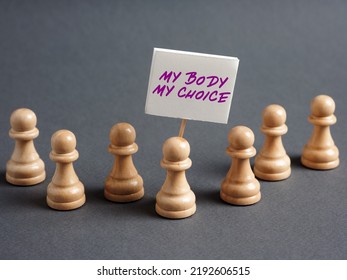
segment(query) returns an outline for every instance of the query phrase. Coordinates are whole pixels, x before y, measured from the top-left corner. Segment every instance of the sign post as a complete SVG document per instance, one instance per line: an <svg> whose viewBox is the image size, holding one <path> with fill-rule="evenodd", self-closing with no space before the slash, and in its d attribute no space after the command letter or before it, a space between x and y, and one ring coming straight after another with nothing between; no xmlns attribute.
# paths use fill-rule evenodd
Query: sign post
<svg viewBox="0 0 347 280"><path fill-rule="evenodd" d="M156 195L156 211L159 215L171 219L179 219L188 217L194 214L196 210L195 197L186 179L185 171L189 169L192 163L189 157L190 146L187 140L183 138L187 120L196 120L220 123L227 123L232 99L239 61L238 58L154 48L145 108L145 113L154 115L178 118L182 119L178 137L172 137L166 140L163 145L163 158L160 165L167 170L167 177L161 189Z"/></svg>

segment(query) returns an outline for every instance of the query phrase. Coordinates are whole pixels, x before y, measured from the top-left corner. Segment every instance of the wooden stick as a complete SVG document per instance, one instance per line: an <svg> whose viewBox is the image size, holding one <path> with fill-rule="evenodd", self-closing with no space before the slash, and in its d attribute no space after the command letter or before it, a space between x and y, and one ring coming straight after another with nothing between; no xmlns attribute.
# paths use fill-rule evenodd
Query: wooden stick
<svg viewBox="0 0 347 280"><path fill-rule="evenodd" d="M182 119L181 126L180 125L179 135L177 136L182 137L183 137L187 121L187 119Z"/></svg>

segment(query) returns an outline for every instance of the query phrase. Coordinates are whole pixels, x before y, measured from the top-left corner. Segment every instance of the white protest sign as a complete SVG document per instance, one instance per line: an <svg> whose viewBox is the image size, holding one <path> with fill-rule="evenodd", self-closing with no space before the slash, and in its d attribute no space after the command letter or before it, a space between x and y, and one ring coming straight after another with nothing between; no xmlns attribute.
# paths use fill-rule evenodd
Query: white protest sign
<svg viewBox="0 0 347 280"><path fill-rule="evenodd" d="M154 115L179 118L214 122L227 124L239 62L238 58L223 56L181 51L154 48L146 102L145 113Z"/></svg>

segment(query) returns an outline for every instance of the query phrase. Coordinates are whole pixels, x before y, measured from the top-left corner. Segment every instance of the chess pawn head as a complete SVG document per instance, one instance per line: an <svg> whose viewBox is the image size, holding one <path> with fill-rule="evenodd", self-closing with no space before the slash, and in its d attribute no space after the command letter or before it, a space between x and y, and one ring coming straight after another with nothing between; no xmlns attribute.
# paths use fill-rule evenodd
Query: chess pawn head
<svg viewBox="0 0 347 280"><path fill-rule="evenodd" d="M118 123L111 128L110 133L110 139L109 152L115 156L115 161L111 171L105 182L104 195L106 199L115 202L129 202L136 201L142 198L144 195L143 179L138 173L133 163L132 154L137 153L138 147L135 142L136 136L135 128L128 123Z"/></svg>
<svg viewBox="0 0 347 280"><path fill-rule="evenodd" d="M227 152L232 158L232 165L221 185L220 198L228 203L236 205L248 205L256 203L261 199L260 186L259 182L255 177L251 168L249 159L255 155L257 150L253 147L254 141L254 134L248 127L242 126L236 126L229 131L229 147L227 148Z"/></svg>
<svg viewBox="0 0 347 280"><path fill-rule="evenodd" d="M189 157L190 151L190 146L186 139L179 137L171 137L164 142L163 147L163 158L161 162L162 167L167 170L167 177L161 189L156 196L156 212L162 216L171 219L179 219L188 217L192 215L196 212L195 196L188 183L185 175L185 171L190 168L192 163Z"/></svg>
<svg viewBox="0 0 347 280"><path fill-rule="evenodd" d="M83 185L80 181L75 172L73 166L73 162L78 159L79 154L76 149L76 140L75 136L71 131L65 130L59 130L52 135L51 142L52 150L49 157L56 163L56 170L51 182L48 186L47 191L47 203L49 207L58 210L72 210L80 207L85 203L86 199Z"/></svg>
<svg viewBox="0 0 347 280"><path fill-rule="evenodd" d="M110 131L110 140L111 144L117 147L127 147L134 144L136 139L136 133L134 128L131 124L127 123L118 123L113 126Z"/></svg>
<svg viewBox="0 0 347 280"><path fill-rule="evenodd" d="M334 119L335 119L333 116L335 111L336 106L334 101L330 96L324 95L318 95L312 99L310 106L311 112L311 116L318 118L332 117Z"/></svg>
<svg viewBox="0 0 347 280"><path fill-rule="evenodd" d="M308 142L304 147L301 159L302 164L307 167L313 169L324 170L336 168L339 164L339 152L334 142L330 132L330 126L336 123L336 118L334 114L335 108L335 103L333 99L326 95L319 95L314 98L311 103L311 114L308 119L314 126L314 130Z"/></svg>
<svg viewBox="0 0 347 280"><path fill-rule="evenodd" d="M283 180L289 177L291 173L290 160L283 146L281 136L286 134L288 129L285 123L286 119L286 110L280 105L273 104L266 107L263 111L263 123L261 130L265 135L265 141L263 146L258 155L256 156L254 166L254 172L257 177L264 180L273 181Z"/></svg>
<svg viewBox="0 0 347 280"><path fill-rule="evenodd" d="M15 140L15 148L10 159L7 163L6 168L6 180L10 183L15 185L28 186L37 184L45 180L46 175L44 162L40 158L35 148L33 140L40 134L37 128L36 129L37 119L35 113L29 109L23 108L14 111L11 115L10 120L11 128L9 132L10 137Z"/></svg>
<svg viewBox="0 0 347 280"><path fill-rule="evenodd" d="M263 121L263 125L264 127L273 128L281 128L285 125L286 119L286 113L285 109L281 106L276 104L271 104L264 109L262 113Z"/></svg>
<svg viewBox="0 0 347 280"><path fill-rule="evenodd" d="M20 132L30 132L34 130L36 131L37 118L35 113L31 110L26 108L22 108L15 110L11 115L10 119L10 123L13 130L13 131Z"/></svg>

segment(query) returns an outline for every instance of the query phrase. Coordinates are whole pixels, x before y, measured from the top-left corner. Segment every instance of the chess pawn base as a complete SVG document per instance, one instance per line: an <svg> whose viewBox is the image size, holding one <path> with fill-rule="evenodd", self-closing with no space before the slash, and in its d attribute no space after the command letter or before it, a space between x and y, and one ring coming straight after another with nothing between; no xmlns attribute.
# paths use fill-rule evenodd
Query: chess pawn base
<svg viewBox="0 0 347 280"><path fill-rule="evenodd" d="M47 199L46 199L48 206L54 209L59 210L71 210L76 209L84 205L86 198L84 192L84 188L83 183L79 182L67 187L62 188L61 186L57 186L53 183L50 183L47 190Z"/></svg>
<svg viewBox="0 0 347 280"><path fill-rule="evenodd" d="M233 184L231 185L224 182L223 181L222 186L220 194L221 199L226 202L230 204L236 205L240 205L242 206L254 204L260 201L261 197L260 186L259 182L257 181L246 184L242 183L238 184Z"/></svg>
<svg viewBox="0 0 347 280"><path fill-rule="evenodd" d="M132 202L141 199L144 195L143 181L142 176L138 175L134 178L121 180L113 178L110 176L106 179L104 194L105 198L111 201L116 202Z"/></svg>
<svg viewBox="0 0 347 280"><path fill-rule="evenodd" d="M18 163L12 160L8 160L6 167L7 172L6 173L6 181L14 185L26 186L30 186L38 184L44 181L46 177L45 169L45 165L41 159L37 159L36 161L27 164L23 163Z"/></svg>
<svg viewBox="0 0 347 280"><path fill-rule="evenodd" d="M291 175L290 160L290 159L287 155L280 159L272 159L264 157L260 155L255 159L254 172L255 176L260 179L270 181L278 181L286 179Z"/></svg>
<svg viewBox="0 0 347 280"><path fill-rule="evenodd" d="M312 169L323 170L327 170L336 168L339 164L339 152L336 146L331 147L333 148L321 150L323 149L316 149L305 146L301 159L301 163L305 166Z"/></svg>
<svg viewBox="0 0 347 280"><path fill-rule="evenodd" d="M196 207L195 203L194 206L192 208L184 210L179 211L175 210L176 211L171 211L160 208L160 207L157 203L155 209L160 216L171 219L180 219L189 217L193 215L196 211Z"/></svg>
<svg viewBox="0 0 347 280"><path fill-rule="evenodd" d="M156 196L156 204L155 208L157 213L161 216L171 219L180 219L185 218L191 216L196 212L195 195L188 184L186 179L184 170L191 166L191 160L187 158L186 162L183 162L175 168L175 166L169 165L162 161L161 165L165 168L169 168L172 170L168 170L167 178L163 185L161 189ZM173 185L175 186L175 190L171 190ZM177 193L177 189L181 191L180 193ZM173 174L173 169L176 171Z"/></svg>
<svg viewBox="0 0 347 280"><path fill-rule="evenodd" d="M179 219L186 218L193 215L196 211L196 206L195 202L196 200L195 195L189 186L186 179L184 171L176 171L174 175L172 172L174 171L170 170L168 172L167 178L162 188L156 196L156 204L155 208L157 213L161 216L171 219ZM182 163L181 166L177 166L177 170L185 169L191 167L191 162L189 158L186 163ZM175 185L176 190L181 190L180 194L175 192L175 191L171 191L172 183ZM166 167L165 162L162 162L161 166ZM182 186L181 188L177 188L177 186ZM171 165L169 168L174 169ZM166 192L170 190L170 193Z"/></svg>

